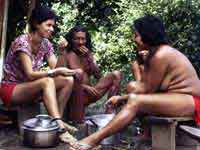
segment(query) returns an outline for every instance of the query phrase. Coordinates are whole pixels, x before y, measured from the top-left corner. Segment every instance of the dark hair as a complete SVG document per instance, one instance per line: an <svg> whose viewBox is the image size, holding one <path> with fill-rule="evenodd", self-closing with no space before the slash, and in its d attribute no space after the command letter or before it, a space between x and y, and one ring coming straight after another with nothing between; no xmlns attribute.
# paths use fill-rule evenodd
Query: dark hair
<svg viewBox="0 0 200 150"><path fill-rule="evenodd" d="M167 36L166 35L165 28L163 23L159 18L152 15L147 15L145 16L140 18L134 21L134 27L139 34L141 35L142 41L150 46L157 46L161 44L168 44Z"/></svg>
<svg viewBox="0 0 200 150"><path fill-rule="evenodd" d="M67 51L69 51L73 50L74 47L73 42L74 41L72 41L74 37L74 33L78 32L82 32L86 33L86 45L85 45L91 52L92 50L92 46L91 37L89 33L85 27L78 25L74 27L70 29L70 30L65 36L65 37L68 42Z"/></svg>
<svg viewBox="0 0 200 150"><path fill-rule="evenodd" d="M55 14L51 9L47 7L41 6L42 7L38 7L32 10L32 13L29 20L30 30L30 31L34 31L32 32L36 31L36 27L35 26L36 24L40 24L45 21L49 19L51 19L56 20L57 16Z"/></svg>

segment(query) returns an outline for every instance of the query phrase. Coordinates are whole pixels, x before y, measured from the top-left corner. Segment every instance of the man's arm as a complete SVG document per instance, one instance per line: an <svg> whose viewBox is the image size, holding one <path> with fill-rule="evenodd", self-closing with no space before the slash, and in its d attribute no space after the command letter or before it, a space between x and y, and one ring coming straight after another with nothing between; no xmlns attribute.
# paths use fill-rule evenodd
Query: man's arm
<svg viewBox="0 0 200 150"><path fill-rule="evenodd" d="M131 69L133 76L134 76L136 81L141 81L142 79L142 72L141 72L139 64L137 60L135 62L134 60L131 64Z"/></svg>
<svg viewBox="0 0 200 150"><path fill-rule="evenodd" d="M91 67L93 75L96 77L94 78L100 79L101 78L101 74L100 69L97 64L96 61L95 61L93 56L92 53L88 53L88 55L86 56L88 60L89 64L89 67Z"/></svg>
<svg viewBox="0 0 200 150"><path fill-rule="evenodd" d="M56 66L56 68L59 67L66 67L66 50L65 50L68 44L67 40L63 37L61 36L58 43L59 47L59 54Z"/></svg>
<svg viewBox="0 0 200 150"><path fill-rule="evenodd" d="M57 59L56 68L59 67L66 67L66 52L64 52L60 54Z"/></svg>

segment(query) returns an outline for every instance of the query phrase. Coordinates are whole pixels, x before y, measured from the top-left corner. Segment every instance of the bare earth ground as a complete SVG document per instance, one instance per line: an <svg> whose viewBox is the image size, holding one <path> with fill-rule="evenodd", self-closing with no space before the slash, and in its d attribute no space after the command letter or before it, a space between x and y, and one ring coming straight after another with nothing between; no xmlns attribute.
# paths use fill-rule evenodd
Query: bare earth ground
<svg viewBox="0 0 200 150"><path fill-rule="evenodd" d="M22 138L19 135L19 133L16 126L10 125L2 125L0 122L0 150L29 150L33 149L38 150L63 150L67 150L68 148L67 144L61 143L57 146L53 148L32 148L24 146L22 142ZM102 146L101 150L151 150L151 141L141 141L136 138L135 139L136 128L133 122L133 125L131 125L124 130L121 134L120 143L119 143L116 145L102 145ZM101 109L96 109L95 110L93 106L92 108L88 110L93 110L92 112L88 112L87 115L91 115L98 114L104 112L101 110L100 112L96 111ZM81 128L79 134L81 134L83 135ZM41 113L45 113L44 109ZM77 138L80 137L77 133ZM81 139L83 137L82 135Z"/></svg>
<svg viewBox="0 0 200 150"><path fill-rule="evenodd" d="M21 138L18 133L17 129L12 126L0 126L0 150L29 150L33 149L38 150L47 150L45 149L52 150L66 150L68 149L66 144L62 143L60 143L57 147L53 148L30 148L23 145L22 142ZM133 138L131 138L132 143L131 141L130 143L130 137L128 140L128 134L126 139L126 135L123 135L122 144L118 145L107 145L102 146L101 150L151 150L150 143L148 142L142 142L144 143L139 142Z"/></svg>

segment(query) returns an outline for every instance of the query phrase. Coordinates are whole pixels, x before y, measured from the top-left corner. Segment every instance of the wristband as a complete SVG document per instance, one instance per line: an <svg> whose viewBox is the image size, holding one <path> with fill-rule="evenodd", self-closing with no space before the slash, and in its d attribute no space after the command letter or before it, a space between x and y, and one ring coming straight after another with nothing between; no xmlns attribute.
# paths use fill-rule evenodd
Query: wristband
<svg viewBox="0 0 200 150"><path fill-rule="evenodd" d="M138 96L136 94L132 93L130 95L129 93L128 99L135 100L135 98Z"/></svg>
<svg viewBox="0 0 200 150"><path fill-rule="evenodd" d="M49 70L47 73L48 77L53 77L54 75L54 71L53 70Z"/></svg>

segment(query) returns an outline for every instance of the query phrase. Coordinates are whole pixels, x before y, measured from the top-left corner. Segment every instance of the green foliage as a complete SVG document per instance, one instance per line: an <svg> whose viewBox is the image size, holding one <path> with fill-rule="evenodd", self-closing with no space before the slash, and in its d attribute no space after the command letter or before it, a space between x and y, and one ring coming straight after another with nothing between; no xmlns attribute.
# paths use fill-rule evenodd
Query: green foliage
<svg viewBox="0 0 200 150"><path fill-rule="evenodd" d="M199 75L200 73L199 63L200 57L199 53L200 39L200 0L40 0L41 4L49 6L53 8L59 17L58 19L55 37L53 40L55 44L56 51L57 49L56 45L60 35L64 35L70 28L77 24L81 24L87 27L92 36L96 60L104 73L117 69L123 71L125 79L123 83L133 79L130 70L130 62L135 59L135 46L132 40L132 32L130 27L135 19L148 13L156 15L161 17L165 23L165 24L171 45L175 47L187 55L194 65ZM22 29L16 28L17 34Z"/></svg>
<svg viewBox="0 0 200 150"><path fill-rule="evenodd" d="M200 26L200 2L197 0L150 0L144 5L143 6L144 11L142 12L154 14L161 17L164 20L167 31L171 45L183 52L191 61L195 67L198 73L199 74L200 74L199 61L200 60L199 53L200 48L199 45L199 40L200 36L199 32Z"/></svg>
<svg viewBox="0 0 200 150"><path fill-rule="evenodd" d="M199 74L200 72L199 67L199 56L198 58L199 50L199 31L200 25L199 12L200 2L197 0L134 0L136 1L128 0L75 0L70 2L66 1L58 2L53 4L53 8L57 13L60 19L58 24L61 32L57 34L62 34L67 31L76 24L82 24L86 26L92 35L92 39L94 44L95 55L98 63L104 73L117 69L123 71L125 75L124 83L133 79L130 70L130 63L135 57L135 46L132 40L132 32L130 27L135 19L148 13L160 16L164 20L169 38L170 43L175 47L185 53L195 66Z"/></svg>
<svg viewBox="0 0 200 150"><path fill-rule="evenodd" d="M132 32L130 27L132 23L134 18L136 18L140 16L141 11L133 9L136 3L132 1L119 1L121 0L116 1L112 0L108 1L108 0L101 1L95 0L97 1L77 1L71 4L58 2L59 3L54 3L53 8L57 13L60 18L58 24L60 28L61 32L56 36L58 37L65 32L67 32L70 28L76 24L81 24L86 26L92 35L92 37L96 59L102 70L103 74L115 69L123 71L126 75L125 77L125 81L130 80L132 76L130 72L129 64L131 60L135 58L135 52L133 51L134 45L132 41Z"/></svg>

